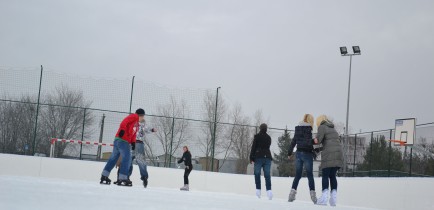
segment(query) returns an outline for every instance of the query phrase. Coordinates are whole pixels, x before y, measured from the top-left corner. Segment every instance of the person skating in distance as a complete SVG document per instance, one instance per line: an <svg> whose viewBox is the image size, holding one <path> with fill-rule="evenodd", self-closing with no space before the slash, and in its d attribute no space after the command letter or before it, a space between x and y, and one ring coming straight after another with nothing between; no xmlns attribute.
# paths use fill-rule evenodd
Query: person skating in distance
<svg viewBox="0 0 434 210"><path fill-rule="evenodd" d="M327 205L328 200L331 206L336 206L337 200L337 189L338 185L336 175L337 177L337 172L343 165L343 155L342 146L339 140L339 135L335 128L333 123L327 119L326 115L320 115L317 119L318 132L316 136L317 141L323 145L323 149L321 153L321 159L322 181L322 194L316 203L319 205ZM331 192L329 189L329 182L331 186Z"/></svg>
<svg viewBox="0 0 434 210"><path fill-rule="evenodd" d="M144 119L145 111L142 109L137 109L135 113L127 116L121 123L115 138L114 142L113 151L102 172L101 177L100 184L110 184L111 180L108 178L112 169L114 168L120 156L122 157L122 160L119 175L119 179L117 182L118 185L125 186L132 186L132 182L128 179L129 172L129 168L131 160L131 150L135 150L136 135L138 128L138 123Z"/></svg>
<svg viewBox="0 0 434 210"><path fill-rule="evenodd" d="M184 146L183 149L184 152L182 157L178 162L178 164L184 162L185 166L184 177L184 186L180 188L180 190L185 191L189 191L189 178L188 178L193 168L192 162L191 158L192 158L191 154L187 146Z"/></svg>
<svg viewBox="0 0 434 210"><path fill-rule="evenodd" d="M295 146L297 146L296 157L296 174L293 181L292 188L289 195L288 201L293 202L296 198L297 188L302 175L303 169L303 165L305 169L306 169L311 199L315 205L317 198L315 190L315 186L313 174L313 161L315 156L314 151L313 144L315 143L313 139L312 130L314 122L314 117L309 114L305 114L302 121L295 128L295 133L289 148L288 153L288 158L290 159L293 152Z"/></svg>
<svg viewBox="0 0 434 210"><path fill-rule="evenodd" d="M271 141L271 137L267 134L267 130L268 126L265 124L260 124L260 132L254 136L254 139L252 145L250 156L250 163L254 165L254 173L256 188L256 195L259 199L261 196L261 169L263 169L266 185L267 195L270 201L273 196L271 189L271 176L270 174L272 158L270 149Z"/></svg>

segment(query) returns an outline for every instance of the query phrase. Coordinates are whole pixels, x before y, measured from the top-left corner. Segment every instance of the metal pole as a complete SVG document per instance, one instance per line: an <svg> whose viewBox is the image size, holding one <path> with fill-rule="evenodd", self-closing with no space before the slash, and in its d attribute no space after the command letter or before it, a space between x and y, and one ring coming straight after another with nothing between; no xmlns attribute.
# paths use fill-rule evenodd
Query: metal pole
<svg viewBox="0 0 434 210"><path fill-rule="evenodd" d="M129 113L131 113L132 106L133 96L134 84L135 76L133 76L132 80L131 93L130 102Z"/></svg>
<svg viewBox="0 0 434 210"><path fill-rule="evenodd" d="M413 148L411 146L410 149L410 158L409 162L410 160L409 165L409 175L411 178L412 174L412 152Z"/></svg>
<svg viewBox="0 0 434 210"><path fill-rule="evenodd" d="M214 126L213 139L212 146L211 163L211 171L214 171L214 164L215 146L216 138L217 120L218 103L218 99L219 89L222 87L218 87L217 89L216 96L216 103L214 119Z"/></svg>
<svg viewBox="0 0 434 210"><path fill-rule="evenodd" d="M391 141L390 140L389 142L389 152L388 157L389 155L388 160L388 177L390 177L391 173L391 154L392 150L391 145ZM391 140L392 138L392 132L393 132L391 128L390 130L390 137L389 139Z"/></svg>
<svg viewBox="0 0 434 210"><path fill-rule="evenodd" d="M38 95L36 111L35 122L33 137L33 145L32 152L33 156L35 154L36 142L37 127L38 121L39 110L40 100L41 88L42 82L43 70L43 66L41 65L40 79Z"/></svg>
<svg viewBox="0 0 434 210"><path fill-rule="evenodd" d="M349 141L348 137L349 123L349 110L350 102L351 78L352 56L351 54L350 56L350 60L349 73L348 88L347 105L346 119L345 136L345 141L344 145L345 151L347 150L347 146ZM346 171L346 164L344 166L344 171ZM346 157L346 155L343 156ZM346 159L345 162L346 163Z"/></svg>
<svg viewBox="0 0 434 210"><path fill-rule="evenodd" d="M173 151L172 149L173 149L174 133L175 122L175 118L172 118L172 126L171 141L169 159L169 169L171 166L171 159Z"/></svg>
<svg viewBox="0 0 434 210"><path fill-rule="evenodd" d="M355 134L354 147L354 155L353 170L353 177L355 176L356 164L356 157L357 141L357 134Z"/></svg>
<svg viewBox="0 0 434 210"><path fill-rule="evenodd" d="M373 138L374 133L372 131L371 135L370 148L369 166L369 177L371 176L372 162L372 156L373 154L372 150L373 144L372 146Z"/></svg>
<svg viewBox="0 0 434 210"><path fill-rule="evenodd" d="M82 141L80 145L80 154L79 159L82 160L82 150L84 137L85 123L86 111L86 107L83 112L83 116L82 129L81 141Z"/></svg>
<svg viewBox="0 0 434 210"><path fill-rule="evenodd" d="M105 114L103 114L102 117L101 123L100 134L99 139L99 143L102 143L103 138L104 124L105 118ZM97 156L97 160L100 160L101 158L101 150L102 148L100 144L98 147Z"/></svg>

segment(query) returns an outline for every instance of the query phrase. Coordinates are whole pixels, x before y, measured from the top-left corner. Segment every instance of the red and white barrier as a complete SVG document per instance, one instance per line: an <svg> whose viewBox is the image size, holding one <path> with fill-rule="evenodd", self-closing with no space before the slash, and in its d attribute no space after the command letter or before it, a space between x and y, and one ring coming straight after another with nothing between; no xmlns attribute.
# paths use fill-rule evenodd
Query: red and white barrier
<svg viewBox="0 0 434 210"><path fill-rule="evenodd" d="M50 157L54 157L54 153L55 143L58 142L68 143L79 144L93 145L98 146L114 146L114 144L112 143L106 144L108 143L92 142L88 141L74 140L61 139L57 138L52 138L51 140Z"/></svg>

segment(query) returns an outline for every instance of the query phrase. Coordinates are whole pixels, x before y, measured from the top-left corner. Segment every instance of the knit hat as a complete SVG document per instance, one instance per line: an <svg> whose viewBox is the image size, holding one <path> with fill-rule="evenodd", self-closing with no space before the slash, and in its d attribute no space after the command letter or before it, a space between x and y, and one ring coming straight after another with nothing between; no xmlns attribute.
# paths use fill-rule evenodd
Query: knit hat
<svg viewBox="0 0 434 210"><path fill-rule="evenodd" d="M145 111L143 109L139 108L140 109L137 109L135 113L139 115L145 115Z"/></svg>
<svg viewBox="0 0 434 210"><path fill-rule="evenodd" d="M259 127L261 132L266 133L267 132L267 128L268 128L267 124L264 123L259 126L261 127Z"/></svg>

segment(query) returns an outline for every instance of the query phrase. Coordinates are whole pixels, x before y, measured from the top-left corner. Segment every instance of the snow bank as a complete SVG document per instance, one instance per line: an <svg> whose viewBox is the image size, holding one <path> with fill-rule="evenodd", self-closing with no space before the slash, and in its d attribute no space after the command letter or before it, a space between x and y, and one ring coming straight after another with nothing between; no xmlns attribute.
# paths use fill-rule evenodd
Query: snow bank
<svg viewBox="0 0 434 210"><path fill-rule="evenodd" d="M382 209L434 209L434 202L432 198L434 186L434 178L338 178L339 185L338 189L339 197L338 205L349 206L355 206ZM98 183L101 171L105 163L97 162L36 157L0 154L0 175L11 177L22 176L75 180ZM193 171L190 176L191 187L192 191L202 191L226 193L232 193L253 196L254 192L254 180L252 175L240 175L217 173L198 171ZM167 188L178 189L183 183L183 170L152 167L148 167L150 175L150 187ZM272 177L273 190L275 198L286 199L291 187L292 178L288 178ZM303 203L302 201L309 203L307 180L304 178L300 181L297 198L297 202ZM137 186L140 182L138 169L136 165L131 179ZM320 194L321 178L315 178L318 195ZM111 178L115 180L115 173L112 173ZM0 187L1 192L5 190L2 185ZM294 204L288 204L289 207Z"/></svg>

